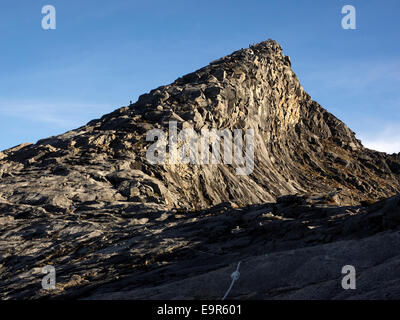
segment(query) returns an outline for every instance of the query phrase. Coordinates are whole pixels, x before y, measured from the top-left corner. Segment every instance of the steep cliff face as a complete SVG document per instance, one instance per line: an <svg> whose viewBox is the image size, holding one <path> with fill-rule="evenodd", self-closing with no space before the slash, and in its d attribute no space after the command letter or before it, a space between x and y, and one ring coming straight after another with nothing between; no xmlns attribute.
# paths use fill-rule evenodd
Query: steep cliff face
<svg viewBox="0 0 400 320"><path fill-rule="evenodd" d="M75 130L31 144L4 151L0 157L0 199L9 204L38 206L49 211L65 211L71 204L75 207L91 205L100 208L110 203L158 205L163 208L175 207L197 209L228 201L241 205L272 201L278 196L292 193L325 192L337 191L336 203L356 203L363 199L387 197L400 191L400 158L365 149L346 125L324 109L305 92L291 68L290 60L275 41L268 40L215 61L203 68L180 78L170 85L163 86L141 96L136 103L119 109ZM146 151L154 143L145 139L149 130L157 128L168 133L169 121L177 121L178 129L191 128L200 133L202 129L254 130L254 167L249 175L237 175L237 164L151 164L146 158Z"/></svg>

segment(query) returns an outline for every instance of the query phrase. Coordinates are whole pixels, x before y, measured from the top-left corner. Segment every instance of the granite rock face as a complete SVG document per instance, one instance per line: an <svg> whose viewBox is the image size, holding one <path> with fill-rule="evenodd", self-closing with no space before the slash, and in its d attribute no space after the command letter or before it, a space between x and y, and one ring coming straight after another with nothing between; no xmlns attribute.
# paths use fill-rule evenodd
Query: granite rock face
<svg viewBox="0 0 400 320"><path fill-rule="evenodd" d="M39 141L35 144L25 144L3 152L0 170L1 177L0 196L13 203L38 203L61 210L72 202L78 205L88 201L106 202L120 201L161 203L169 208L175 207L191 209L200 209L226 201L248 204L274 200L277 196L299 192L308 192L342 190L340 196L343 203L354 204L366 198L375 199L392 195L400 191L399 175L400 169L399 158L365 149L347 126L324 109L305 92L291 69L289 61L275 41L267 41L246 49L240 50L182 78L169 85L160 87L140 97L135 104L117 110L82 127L64 134ZM198 133L202 128L231 129L244 129L252 128L255 132L254 145L254 170L249 176L238 176L232 165L183 165L179 164L151 165L145 157L147 148L154 142L146 142L146 133L153 128L159 128L166 132L170 120L177 120L179 129L192 126ZM54 199L55 195L64 199L59 206ZM43 189L38 200L36 194L38 189Z"/></svg>
<svg viewBox="0 0 400 320"><path fill-rule="evenodd" d="M44 210L28 211L26 205L6 208L3 204L0 225L1 264L0 269L0 295L2 299L35 299L46 298L69 299L221 299L230 285L231 275L240 261L240 275L228 297L234 299L345 299L349 298L398 299L400 280L398 270L400 263L400 196L395 196L368 206L333 206L325 194L281 198L278 203L266 203L238 208L229 201L207 209L190 212L175 209L166 211L157 206L135 206L123 203L110 205L103 209L85 208L68 215L49 213ZM341 286L344 265L353 265L357 273L357 290L344 290ZM56 290L45 290L41 288L42 268L49 265L56 267Z"/></svg>
<svg viewBox="0 0 400 320"><path fill-rule="evenodd" d="M136 103L119 109L75 130L31 144L23 144L0 153L0 298L38 298L43 296L85 298L124 297L119 291L128 291L131 298L175 298L176 287L185 286L179 297L197 298L214 298L221 294L210 287L196 293L197 282L224 274L231 262L246 258L254 270L268 264L273 272L282 272L282 268L257 255L282 251L286 255L280 263L289 263L291 252L297 257L315 257L325 252L339 252L346 243L355 251L358 244L369 248L359 262L378 251L379 243L392 243L397 236L398 218L398 198L385 199L400 193L400 155L391 155L366 149L346 125L319 105L305 92L291 68L290 60L275 41L268 40L212 62L207 66L139 97ZM146 135L152 128L168 132L170 121L177 121L178 129L191 128L200 133L202 129L254 129L254 169L250 175L237 175L237 164L150 164L145 155L153 142L146 140ZM333 278L333 274L327 277L287 282L291 289L286 291L284 283L276 283L275 287L257 289L253 282L234 298L313 297L311 283ZM49 292L40 291L40 267L50 263L57 267L59 279L57 290ZM339 298L341 294L325 286L326 298ZM312 266L317 267L321 262L316 258ZM366 268L375 264L374 256ZM370 297L380 296L377 290ZM387 202L391 208L382 209Z"/></svg>

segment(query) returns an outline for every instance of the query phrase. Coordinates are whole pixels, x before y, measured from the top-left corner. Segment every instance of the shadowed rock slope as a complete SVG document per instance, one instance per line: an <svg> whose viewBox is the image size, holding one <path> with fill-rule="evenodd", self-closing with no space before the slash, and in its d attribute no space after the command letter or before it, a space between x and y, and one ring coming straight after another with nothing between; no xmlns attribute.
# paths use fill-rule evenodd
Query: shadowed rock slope
<svg viewBox="0 0 400 320"><path fill-rule="evenodd" d="M18 298L47 296L98 297L122 290L131 290L130 297L158 297L164 285L181 286L179 281L207 273L227 266L233 261L249 258L270 252L297 250L316 244L334 243L339 251L344 241L355 241L398 229L396 197L379 202L381 206L390 201L391 207L384 210L376 207L366 216L366 208L377 200L393 196L400 191L400 160L398 155L390 155L366 149L346 125L324 109L305 92L291 68L290 60L275 41L268 40L215 61L205 67L139 97L136 103L119 109L75 130L31 144L23 144L0 153L0 296L4 298ZM146 151L152 142L146 142L146 132L157 127L167 133L170 120L177 120L179 129L193 127L198 133L204 128L254 130L254 171L249 175L236 175L236 165L150 164L146 159ZM40 291L40 284L37 280L39 267L48 264L56 264L60 275L58 291L48 293ZM277 291L244 291L235 297L299 297L277 283ZM198 292L188 291L181 296L212 298L211 291ZM314 281L298 283L297 291ZM162 286L147 291L149 285ZM385 240L392 243L395 233ZM338 297L334 291L326 297ZM331 250L329 246L320 249Z"/></svg>
<svg viewBox="0 0 400 320"><path fill-rule="evenodd" d="M21 214L3 213L0 219L0 299L72 298L77 299L221 299L230 285L230 276L241 260L240 277L228 297L235 299L338 299L352 298L398 299L400 291L400 196L395 196L366 207L360 206L340 207L328 204L324 196L314 195L309 197L297 196L279 198L279 202L235 208L229 202L196 212L164 211L154 208L127 207L111 205L101 210L83 209L78 213L68 215L48 213L40 209L25 216L23 206L19 207ZM342 290L342 268L345 264L355 266L357 274L357 290ZM53 265L56 270L57 289L48 291L41 288L42 266Z"/></svg>

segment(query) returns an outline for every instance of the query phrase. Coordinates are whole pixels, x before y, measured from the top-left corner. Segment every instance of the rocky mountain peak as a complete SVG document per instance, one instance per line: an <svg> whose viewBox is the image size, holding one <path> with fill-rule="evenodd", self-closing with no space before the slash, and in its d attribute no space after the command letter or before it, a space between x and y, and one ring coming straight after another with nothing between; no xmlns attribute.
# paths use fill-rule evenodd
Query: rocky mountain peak
<svg viewBox="0 0 400 320"><path fill-rule="evenodd" d="M161 86L139 97L137 102L115 111L67 133L5 151L0 159L2 182L0 196L13 204L47 205L46 210L64 210L68 203L83 204L94 201L101 207L113 201L125 204L152 204L170 208L204 208L227 201L242 205L271 201L282 195L296 193L341 191L336 200L341 203L355 203L367 198L378 198L396 193L400 190L398 158L366 149L346 125L323 108L305 92L291 68L291 63L277 42L269 40L232 53L178 79L169 85ZM170 121L176 121L179 129L192 128L198 133L205 129L254 130L254 168L249 175L237 176L235 164L150 164L145 154L153 143L145 138L151 129L158 129L168 133ZM38 196L36 188L24 187L24 192L15 192L28 182L44 176L52 178Z"/></svg>
<svg viewBox="0 0 400 320"><path fill-rule="evenodd" d="M323 108L305 92L291 68L290 60L275 41L269 40L235 52L173 82L144 94L133 104L118 109L77 129L30 144L23 144L0 153L0 297L4 299L34 298L135 299L220 299L225 291L231 273L240 260L243 280L238 290L232 289L229 299L379 298L396 297L398 276L393 265L398 259L400 195L400 154L391 155L366 149L345 124ZM250 171L241 171L240 157L225 161L232 148L221 139L220 150L224 161L184 163L171 161L175 131L179 132L176 145L181 150L186 143L178 137L187 129L197 137L205 131L214 129L236 139L236 132L243 133L244 165L251 164ZM349 262L357 266L361 290L342 290L338 281L341 268ZM40 290L41 268L50 264L57 269L57 287L53 290ZM163 162L150 162L148 155L154 146L168 153ZM214 144L195 152L214 150ZM150 133L159 134L156 140ZM376 283L384 275L385 281Z"/></svg>
<svg viewBox="0 0 400 320"><path fill-rule="evenodd" d="M155 109L167 109L179 114L184 121L195 122L196 128L200 128L205 124L204 120L211 120L212 124L218 127L230 127L234 126L245 127L249 125L246 120L251 119L258 122L261 129L267 126L266 118L275 117L278 124L277 129L284 129L298 122L300 115L299 102L303 100L306 96L296 76L291 69L289 58L282 54L282 50L278 43L273 40L269 40L235 52L227 56L212 62L208 66L180 78L170 85L158 88L145 95L140 96L138 102L133 107L145 113ZM281 103L280 99L283 92L288 100Z"/></svg>

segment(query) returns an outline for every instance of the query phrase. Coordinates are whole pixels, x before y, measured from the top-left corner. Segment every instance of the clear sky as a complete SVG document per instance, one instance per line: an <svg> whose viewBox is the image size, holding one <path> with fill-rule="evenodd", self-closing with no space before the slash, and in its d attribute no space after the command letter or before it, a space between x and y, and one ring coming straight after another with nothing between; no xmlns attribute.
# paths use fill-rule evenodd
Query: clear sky
<svg viewBox="0 0 400 320"><path fill-rule="evenodd" d="M299 0L283 1L273 0L211 1L171 0L167 1L103 0L1 0L0 8L0 151L24 142L32 142L76 128L117 108L136 100L139 95L159 86L170 83L180 76L206 65L211 61L254 43L271 38L277 40L291 59L293 68L305 89L314 99L348 125L367 146L381 151L400 152L400 0ZM41 24L43 16L41 10L44 5L53 5L56 9L56 30L43 30ZM344 30L341 25L343 5L354 5L356 12L356 30Z"/></svg>

